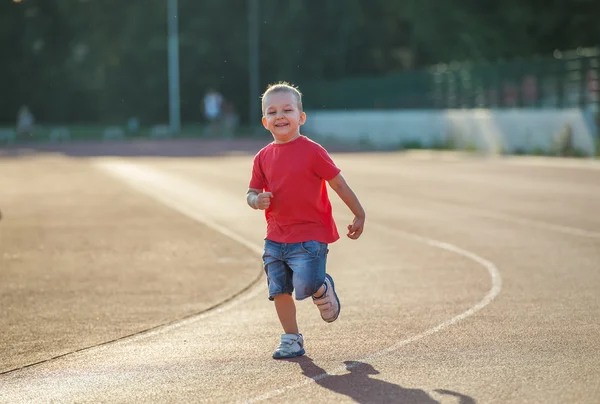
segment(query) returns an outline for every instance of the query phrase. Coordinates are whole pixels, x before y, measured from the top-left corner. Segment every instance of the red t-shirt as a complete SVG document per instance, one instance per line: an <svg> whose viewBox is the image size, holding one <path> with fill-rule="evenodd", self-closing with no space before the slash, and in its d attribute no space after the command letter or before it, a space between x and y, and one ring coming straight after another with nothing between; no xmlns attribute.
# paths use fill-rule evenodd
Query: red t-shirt
<svg viewBox="0 0 600 404"><path fill-rule="evenodd" d="M325 149L321 145L301 135L295 140L283 144L271 143L259 151L254 158L252 174L249 187L273 193L269 208L264 211L267 223L266 239L282 243L295 243L313 240L329 244L339 239L330 201L328 197L326 182L337 176L340 172Z"/></svg>

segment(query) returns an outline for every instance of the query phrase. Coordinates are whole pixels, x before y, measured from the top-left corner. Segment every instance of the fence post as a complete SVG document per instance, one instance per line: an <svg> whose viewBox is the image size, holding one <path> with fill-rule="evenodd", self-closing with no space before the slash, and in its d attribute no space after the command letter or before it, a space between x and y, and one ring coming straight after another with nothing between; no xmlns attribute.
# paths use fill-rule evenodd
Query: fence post
<svg viewBox="0 0 600 404"><path fill-rule="evenodd" d="M556 62L556 66L553 72L556 78L556 83L557 103L556 108L562 108L564 104L564 67L564 62L559 56Z"/></svg>
<svg viewBox="0 0 600 404"><path fill-rule="evenodd" d="M544 86L546 85L547 77L546 78L547 73L546 64L536 58L536 63L534 69L534 73L537 78L536 83L536 98L534 101L534 106L537 108L543 108L543 100L545 96L545 90Z"/></svg>
<svg viewBox="0 0 600 404"><path fill-rule="evenodd" d="M579 105L582 109L586 108L588 101L588 71L592 71L589 68L589 58L585 56L579 56L580 61L579 70Z"/></svg>

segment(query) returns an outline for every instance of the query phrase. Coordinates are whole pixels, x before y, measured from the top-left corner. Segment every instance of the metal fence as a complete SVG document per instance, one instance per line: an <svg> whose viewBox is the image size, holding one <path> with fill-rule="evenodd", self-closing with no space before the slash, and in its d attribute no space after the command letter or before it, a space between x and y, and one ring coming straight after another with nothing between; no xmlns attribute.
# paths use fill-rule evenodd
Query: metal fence
<svg viewBox="0 0 600 404"><path fill-rule="evenodd" d="M565 52L556 51L551 57L536 57L491 63L454 63L436 65L426 69L377 77L350 78L341 80L303 83L302 88L307 95L305 103L307 109L416 109L479 108L554 108L593 107L596 112L600 103L600 48L581 48L573 51Z"/></svg>

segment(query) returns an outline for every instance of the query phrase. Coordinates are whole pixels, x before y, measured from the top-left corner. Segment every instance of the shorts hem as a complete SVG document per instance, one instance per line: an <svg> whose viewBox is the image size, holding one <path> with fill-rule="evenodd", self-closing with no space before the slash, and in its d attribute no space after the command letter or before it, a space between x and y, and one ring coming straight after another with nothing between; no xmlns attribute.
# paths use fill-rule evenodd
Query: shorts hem
<svg viewBox="0 0 600 404"><path fill-rule="evenodd" d="M281 295L286 294L291 296L293 294L289 292L282 292L280 293L270 294L268 298L268 300L273 301L275 297Z"/></svg>
<svg viewBox="0 0 600 404"><path fill-rule="evenodd" d="M309 295L304 296L300 296L296 295L295 297L295 300L300 301L304 300L312 296L314 293Z"/></svg>

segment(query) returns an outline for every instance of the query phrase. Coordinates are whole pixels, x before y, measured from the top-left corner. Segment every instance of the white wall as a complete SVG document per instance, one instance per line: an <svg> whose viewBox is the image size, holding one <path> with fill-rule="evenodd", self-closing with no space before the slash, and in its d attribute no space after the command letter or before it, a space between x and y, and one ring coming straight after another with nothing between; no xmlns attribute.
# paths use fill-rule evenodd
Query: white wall
<svg viewBox="0 0 600 404"><path fill-rule="evenodd" d="M474 109L476 110L414 110L382 111L372 110L350 111L307 111L307 121L303 129L307 134L316 138L340 141L351 144L365 143L380 148L396 148L408 143L417 143L425 147L430 147L436 144L446 144L450 138L458 148L473 148L490 153L525 151L531 152L538 151L551 152L564 133L566 128L570 127L573 138L573 147L584 154L595 155L595 138L598 130L587 122L582 111L578 109L500 110Z"/></svg>

